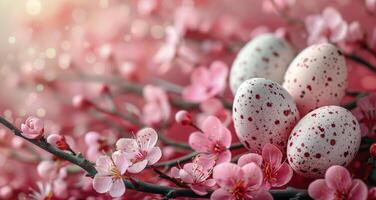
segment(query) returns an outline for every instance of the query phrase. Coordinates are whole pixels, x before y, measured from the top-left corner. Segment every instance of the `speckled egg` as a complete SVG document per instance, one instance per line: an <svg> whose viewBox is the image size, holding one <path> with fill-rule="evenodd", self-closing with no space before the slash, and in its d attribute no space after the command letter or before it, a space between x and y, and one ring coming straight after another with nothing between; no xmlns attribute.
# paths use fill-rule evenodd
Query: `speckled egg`
<svg viewBox="0 0 376 200"><path fill-rule="evenodd" d="M284 73L295 55L295 51L287 41L272 34L263 34L256 37L246 44L240 51L234 61L231 69L229 81L232 92L234 95L242 82L248 79L257 77L264 78L274 81L282 85Z"/></svg>
<svg viewBox="0 0 376 200"><path fill-rule="evenodd" d="M260 153L264 145L268 143L271 143L277 146L284 151L286 146L288 137L291 131L299 119L299 113L296 105L293 99L283 87L272 81L261 78L252 78L242 83L235 95L233 107L233 119L237 136L242 143L252 152Z"/></svg>
<svg viewBox="0 0 376 200"><path fill-rule="evenodd" d="M316 109L309 113L303 118L299 122L294 128L289 137L287 148L287 157L291 166L297 174L306 177L314 178L323 177L327 169L333 165L341 165L345 166L350 163L355 156L359 148L361 141L360 127L355 117L347 109L337 106L326 106Z"/></svg>
<svg viewBox="0 0 376 200"><path fill-rule="evenodd" d="M285 79L283 86L291 95L294 99L302 116L316 108L328 105L338 105L344 96L347 83L347 70L344 57L339 49L331 44L324 43L322 44L313 45L305 49L293 60L285 74Z"/></svg>

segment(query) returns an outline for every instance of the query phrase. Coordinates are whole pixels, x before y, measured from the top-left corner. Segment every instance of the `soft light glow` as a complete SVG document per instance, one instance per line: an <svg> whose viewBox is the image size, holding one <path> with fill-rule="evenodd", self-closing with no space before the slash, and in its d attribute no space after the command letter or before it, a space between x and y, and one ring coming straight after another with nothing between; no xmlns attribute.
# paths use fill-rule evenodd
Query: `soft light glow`
<svg viewBox="0 0 376 200"><path fill-rule="evenodd" d="M33 16L37 15L41 12L42 8L42 4L41 4L40 0L28 0L26 3L26 13Z"/></svg>

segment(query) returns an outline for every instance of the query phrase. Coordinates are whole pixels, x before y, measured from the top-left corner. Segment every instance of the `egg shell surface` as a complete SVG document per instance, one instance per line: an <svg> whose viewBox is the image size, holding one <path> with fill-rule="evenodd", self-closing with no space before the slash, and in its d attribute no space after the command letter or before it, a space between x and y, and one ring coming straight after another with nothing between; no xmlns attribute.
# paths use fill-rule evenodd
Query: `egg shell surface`
<svg viewBox="0 0 376 200"><path fill-rule="evenodd" d="M238 88L242 82L251 78L259 77L268 79L276 82L282 84L285 71L293 59L295 55L295 51L292 47L287 41L272 34L263 34L256 37L249 42L240 50L235 59L232 65L229 81L230 81L230 87L233 94L235 94Z"/></svg>
<svg viewBox="0 0 376 200"><path fill-rule="evenodd" d="M240 141L252 152L260 153L264 145L268 143L274 144L284 152L289 134L299 119L299 113L296 105L292 98L284 88L275 82L261 78L252 78L242 83L235 96L233 110L233 119L236 133Z"/></svg>
<svg viewBox="0 0 376 200"><path fill-rule="evenodd" d="M345 94L345 90L347 85L347 70L344 57L339 49L333 45L328 43L321 44L313 45L303 50L292 62L286 72L284 80L283 86L290 94L294 99L302 116L319 107L330 105L339 105L340 102Z"/></svg>
<svg viewBox="0 0 376 200"><path fill-rule="evenodd" d="M296 173L304 177L313 178L323 177L327 169L333 165L340 165L345 166L350 163L355 156L359 148L361 141L361 136L359 124L351 112L339 106L325 106L314 110L302 118L294 128L289 137L287 148L287 158L290 165Z"/></svg>

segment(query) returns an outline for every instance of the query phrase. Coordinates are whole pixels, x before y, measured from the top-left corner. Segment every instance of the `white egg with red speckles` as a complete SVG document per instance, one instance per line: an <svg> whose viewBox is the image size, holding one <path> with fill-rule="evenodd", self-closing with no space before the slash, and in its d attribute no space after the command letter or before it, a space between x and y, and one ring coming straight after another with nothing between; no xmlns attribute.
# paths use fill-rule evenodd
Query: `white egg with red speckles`
<svg viewBox="0 0 376 200"><path fill-rule="evenodd" d="M314 178L323 177L327 169L333 165L340 165L345 166L350 163L355 156L359 148L361 141L361 136L359 124L350 111L338 106L325 106L314 110L301 119L297 125L294 128L289 137L287 148L287 158L291 167L292 167L297 174L305 177Z"/></svg>
<svg viewBox="0 0 376 200"><path fill-rule="evenodd" d="M261 78L252 78L242 83L236 93L233 105L233 119L236 133L240 141L252 152L260 153L264 145L268 143L276 145L284 152L289 134L299 119L299 113L296 105L292 98L284 88L275 82Z"/></svg>
<svg viewBox="0 0 376 200"><path fill-rule="evenodd" d="M283 86L291 95L294 99L302 116L316 108L328 105L339 105L340 102L345 94L345 90L347 85L347 70L344 57L338 48L331 44L325 43L313 45L303 50L292 62L286 72Z"/></svg>
<svg viewBox="0 0 376 200"><path fill-rule="evenodd" d="M295 52L291 45L285 40L272 34L263 34L256 37L246 44L240 51L237 55L232 65L229 79L232 92L234 95L242 82L248 79L257 77L264 78L274 81L282 85L284 74L295 55Z"/></svg>

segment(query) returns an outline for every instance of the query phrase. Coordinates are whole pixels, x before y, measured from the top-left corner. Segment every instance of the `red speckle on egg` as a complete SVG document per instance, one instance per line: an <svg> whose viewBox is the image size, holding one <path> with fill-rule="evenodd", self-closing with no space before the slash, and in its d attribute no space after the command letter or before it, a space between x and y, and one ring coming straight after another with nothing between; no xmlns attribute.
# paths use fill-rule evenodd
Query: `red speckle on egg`
<svg viewBox="0 0 376 200"><path fill-rule="evenodd" d="M330 143L333 147L336 143L336 140L332 139L331 141L330 139Z"/></svg>

